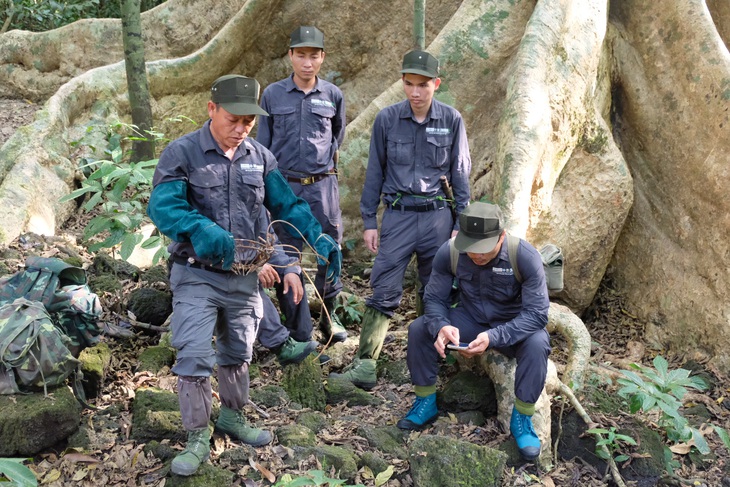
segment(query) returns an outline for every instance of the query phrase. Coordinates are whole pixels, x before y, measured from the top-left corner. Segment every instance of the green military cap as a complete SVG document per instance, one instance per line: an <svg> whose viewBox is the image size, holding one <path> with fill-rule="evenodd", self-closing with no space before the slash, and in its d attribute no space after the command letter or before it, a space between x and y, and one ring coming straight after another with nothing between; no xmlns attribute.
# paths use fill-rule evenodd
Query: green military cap
<svg viewBox="0 0 730 487"><path fill-rule="evenodd" d="M311 26L301 26L292 32L290 40L290 48L303 47L312 47L322 49L324 50L324 35L318 28Z"/></svg>
<svg viewBox="0 0 730 487"><path fill-rule="evenodd" d="M211 88L211 101L221 105L225 110L234 115L240 116L247 115L261 115L268 116L269 114L258 105L258 101L260 89L260 85L255 79L239 75L226 75L215 80Z"/></svg>
<svg viewBox="0 0 730 487"><path fill-rule="evenodd" d="M439 73L439 60L427 52L418 50L414 50L406 54L403 59L402 68L400 72L404 74L411 73L434 78L438 77Z"/></svg>

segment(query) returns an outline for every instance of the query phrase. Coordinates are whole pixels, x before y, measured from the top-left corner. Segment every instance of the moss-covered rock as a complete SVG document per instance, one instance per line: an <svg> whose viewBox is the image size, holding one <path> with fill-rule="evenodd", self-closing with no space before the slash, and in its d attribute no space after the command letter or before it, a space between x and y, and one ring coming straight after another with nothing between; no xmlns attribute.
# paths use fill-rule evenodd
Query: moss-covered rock
<svg viewBox="0 0 730 487"><path fill-rule="evenodd" d="M404 446L404 432L394 426L381 426L377 427L362 425L357 429L357 434L367 439L369 445L379 451L396 456L396 457L405 459L408 455Z"/></svg>
<svg viewBox="0 0 730 487"><path fill-rule="evenodd" d="M308 459L313 454L321 464L324 471L328 471L334 467L337 478L352 480L357 473L358 465L357 467L358 459L354 452L349 448L339 446L323 445L314 447L293 447L294 455L292 459L295 462Z"/></svg>
<svg viewBox="0 0 730 487"><path fill-rule="evenodd" d="M95 254L91 267L95 274L98 275L110 274L115 276L119 280L130 280L137 281L141 273L140 269L132 264L122 260L118 260L103 252Z"/></svg>
<svg viewBox="0 0 730 487"><path fill-rule="evenodd" d="M168 443L161 443L156 440L152 440L144 445L143 451L147 454L152 454L157 458L163 461L172 460L179 452L171 447Z"/></svg>
<svg viewBox="0 0 730 487"><path fill-rule="evenodd" d="M142 388L137 390L133 405L133 415L131 437L139 441L157 440L168 439L179 441L186 439L186 434L182 424L177 395L171 392L154 388Z"/></svg>
<svg viewBox="0 0 730 487"><path fill-rule="evenodd" d="M146 371L154 373L157 373L165 367L171 367L174 363L176 355L175 349L170 347L157 345L149 347L143 350L138 357L138 362L137 371Z"/></svg>
<svg viewBox="0 0 730 487"><path fill-rule="evenodd" d="M178 476L173 474L166 479L165 487L199 487L222 486L228 486L232 484L236 476L234 472L221 468L215 467L207 462L200 465L200 466L194 475L187 477Z"/></svg>
<svg viewBox="0 0 730 487"><path fill-rule="evenodd" d="M285 404L290 400L286 392L282 387L275 385L267 385L262 387L250 389L250 397L253 402L264 407L278 407Z"/></svg>
<svg viewBox="0 0 730 487"><path fill-rule="evenodd" d="M448 382L439 396L439 402L441 407L446 410L455 412L479 410L486 416L494 416L497 412L497 399L493 383L488 377L479 375L469 370L458 373Z"/></svg>
<svg viewBox="0 0 730 487"><path fill-rule="evenodd" d="M500 486L503 470L506 464L506 455L498 450L442 436L424 435L417 438L410 444L409 453L411 472L415 486L464 487L471 487Z"/></svg>
<svg viewBox="0 0 730 487"><path fill-rule="evenodd" d="M139 288L130 293L127 305L127 309L133 313L138 321L158 326L162 325L172 312L172 293L152 288Z"/></svg>
<svg viewBox="0 0 730 487"><path fill-rule="evenodd" d="M249 459L252 458L256 459L257 455L255 449L251 446L244 444L227 448L219 457L218 462L220 466L225 468L233 466L239 469L241 465L245 465L249 463Z"/></svg>
<svg viewBox="0 0 730 487"><path fill-rule="evenodd" d="M358 467L361 468L366 467L370 469L372 473L376 476L380 473L384 471L389 467L389 463L381 456L374 452L367 451L362 454L358 463Z"/></svg>
<svg viewBox="0 0 730 487"><path fill-rule="evenodd" d="M486 420L484 414L480 411L465 411L454 414L460 424L471 424L475 426L479 426L484 425Z"/></svg>
<svg viewBox="0 0 730 487"><path fill-rule="evenodd" d="M280 427L275 431L280 444L288 447L299 446L303 447L316 445L316 437L313 431L306 427L298 424L291 424Z"/></svg>
<svg viewBox="0 0 730 487"><path fill-rule="evenodd" d="M88 281L89 288L95 293L99 295L102 295L106 293L113 294L122 290L122 285L119 278L110 274L102 274L104 275L91 276Z"/></svg>
<svg viewBox="0 0 730 487"><path fill-rule="evenodd" d="M80 353L79 358L83 375L83 380L82 384L86 398L93 398L97 397L106 376L106 372L111 362L111 351L107 343L101 342L94 346L86 348Z"/></svg>
<svg viewBox="0 0 730 487"><path fill-rule="evenodd" d="M380 360L378 363L378 377L382 377L389 383L397 385L401 385L410 383L410 373L405 360L398 360L394 361L386 360Z"/></svg>
<svg viewBox="0 0 730 487"><path fill-rule="evenodd" d="M309 429L315 433L318 433L328 426L328 421L326 417L322 412L316 411L308 411L299 415L297 419L297 423Z"/></svg>
<svg viewBox="0 0 730 487"><path fill-rule="evenodd" d="M625 468L620 468L620 473L627 481L648 479L659 479L663 474L666 469L665 462L665 444L664 440L660 434L635 419L633 421L633 427L626 431L622 430L619 432L635 439L639 446L637 451L640 455L632 460Z"/></svg>
<svg viewBox="0 0 730 487"><path fill-rule="evenodd" d="M48 398L42 392L24 395L8 396L0 395L0 457L32 456L66 438L78 429L81 418L81 407L69 388L64 385L49 391Z"/></svg>
<svg viewBox="0 0 730 487"><path fill-rule="evenodd" d="M346 402L349 407L355 406L378 405L382 402L379 398L368 393L358 388L345 378L334 378L330 377L327 382L326 391L326 399L328 404L336 404Z"/></svg>
<svg viewBox="0 0 730 487"><path fill-rule="evenodd" d="M299 364L291 364L284 368L284 372L282 380L282 385L291 400L300 404L304 407L313 409L319 411L323 411L326 403L321 368L318 362L314 360L314 355L311 355Z"/></svg>
<svg viewBox="0 0 730 487"><path fill-rule="evenodd" d="M169 286L169 273L166 265L156 265L143 272L140 277L140 280L149 284L162 283Z"/></svg>

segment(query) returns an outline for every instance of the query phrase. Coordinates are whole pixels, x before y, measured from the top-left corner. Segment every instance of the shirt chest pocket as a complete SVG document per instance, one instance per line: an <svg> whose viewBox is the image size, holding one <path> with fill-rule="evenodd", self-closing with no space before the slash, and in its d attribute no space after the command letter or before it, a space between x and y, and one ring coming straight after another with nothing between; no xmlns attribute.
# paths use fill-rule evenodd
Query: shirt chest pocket
<svg viewBox="0 0 730 487"><path fill-rule="evenodd" d="M248 209L249 213L252 217L257 217L260 213L261 207L263 202L265 189L264 186L263 173L259 172L242 172L241 177L242 183L239 188L238 200L243 203L243 208Z"/></svg>
<svg viewBox="0 0 730 487"><path fill-rule="evenodd" d="M425 156L426 162L429 167L433 167L444 168L448 167L451 157L452 136L428 136L426 139L427 143L425 149Z"/></svg>
<svg viewBox="0 0 730 487"><path fill-rule="evenodd" d="M313 115L310 117L311 127L311 132L323 135L331 133L332 121L336 113L335 108L327 105L312 104L310 107L310 113Z"/></svg>
<svg viewBox="0 0 730 487"><path fill-rule="evenodd" d="M512 302L519 295L521 287L514 277L510 275L501 275L494 273L484 273L483 275L482 284L486 292L490 293L496 301L506 303Z"/></svg>
<svg viewBox="0 0 730 487"><path fill-rule="evenodd" d="M215 210L220 207L226 204L227 195L225 175L208 169L202 169L190 173L189 178L188 199L191 205L207 217L215 220Z"/></svg>
<svg viewBox="0 0 730 487"><path fill-rule="evenodd" d="M388 163L403 165L408 165L413 164L415 152L415 141L414 137L410 135L390 134L387 140L387 155Z"/></svg>
<svg viewBox="0 0 730 487"><path fill-rule="evenodd" d="M294 131L296 120L296 108L292 106L277 106L272 108L268 111L273 120L273 128L274 132L280 135L283 134L289 134L290 131Z"/></svg>

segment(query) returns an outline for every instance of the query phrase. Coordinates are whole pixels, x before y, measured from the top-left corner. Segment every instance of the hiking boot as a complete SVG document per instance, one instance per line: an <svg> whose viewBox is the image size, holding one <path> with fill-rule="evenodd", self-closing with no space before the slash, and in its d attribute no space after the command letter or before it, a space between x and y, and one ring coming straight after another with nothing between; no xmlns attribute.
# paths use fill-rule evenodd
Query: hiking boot
<svg viewBox="0 0 730 487"><path fill-rule="evenodd" d="M516 441L520 455L527 461L532 461L538 458L540 453L541 445L540 441L533 427L532 420L532 416L525 415L521 413L514 407L513 408L510 424L510 431Z"/></svg>
<svg viewBox="0 0 730 487"><path fill-rule="evenodd" d="M344 342L347 338L348 334L346 330L340 322L335 312L336 304L336 298L327 298L323 300L323 305L326 310L322 310L319 323L319 328L323 335L323 339L325 342L329 340L331 335L332 337L330 343Z"/></svg>
<svg viewBox="0 0 730 487"><path fill-rule="evenodd" d="M397 423L398 428L406 430L421 430L429 424L435 421L438 415L438 410L436 404L436 394L434 393L424 397L417 397L412 407L406 416Z"/></svg>
<svg viewBox="0 0 730 487"><path fill-rule="evenodd" d="M226 407L221 407L219 417L215 425L216 431L227 434L233 438L255 447L267 444L272 441L272 435L267 431L248 426L246 421L241 411L236 411Z"/></svg>
<svg viewBox="0 0 730 487"><path fill-rule="evenodd" d="M288 337L284 343L275 350L276 355L280 365L284 366L290 364L296 364L300 363L311 353L315 350L318 344L316 341L300 342L295 340L291 337Z"/></svg>
<svg viewBox="0 0 730 487"><path fill-rule="evenodd" d="M188 435L186 448L173 459L171 466L172 473L182 476L189 476L195 473L200 465L208 459L210 454L210 431L207 427L202 429L188 431Z"/></svg>
<svg viewBox="0 0 730 487"><path fill-rule="evenodd" d="M343 373L330 373L329 377L334 378L343 378L349 381L355 386L365 390L370 390L375 386L377 381L376 368L376 359L362 359L356 358L349 366L344 369Z"/></svg>

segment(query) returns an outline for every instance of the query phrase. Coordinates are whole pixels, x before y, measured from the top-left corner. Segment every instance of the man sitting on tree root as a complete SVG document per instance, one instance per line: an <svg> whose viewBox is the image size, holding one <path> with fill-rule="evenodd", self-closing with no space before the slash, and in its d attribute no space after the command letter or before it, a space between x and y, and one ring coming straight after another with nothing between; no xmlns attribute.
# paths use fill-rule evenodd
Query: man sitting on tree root
<svg viewBox="0 0 730 487"><path fill-rule="evenodd" d="M409 327L407 361L416 396L414 406L397 425L400 429L419 430L435 420L438 414L436 403L436 383L440 357L445 358L446 348L465 346L458 352L468 358L480 355L490 347L517 361L515 377L515 400L510 423L510 430L516 441L521 456L527 460L534 460L539 456L541 445L532 423L536 403L544 386L547 372L547 360L551 350L547 330L549 299L542 261L539 252L526 241L520 240L517 250L517 264L523 281L517 281L509 258L502 213L497 205L476 202L470 205L460 215L460 231L454 240L441 245L433 261L432 272L424 295L425 315L415 320ZM455 277L458 281L459 295L457 306L452 307L452 284ZM452 270L451 245L460 253Z"/></svg>

